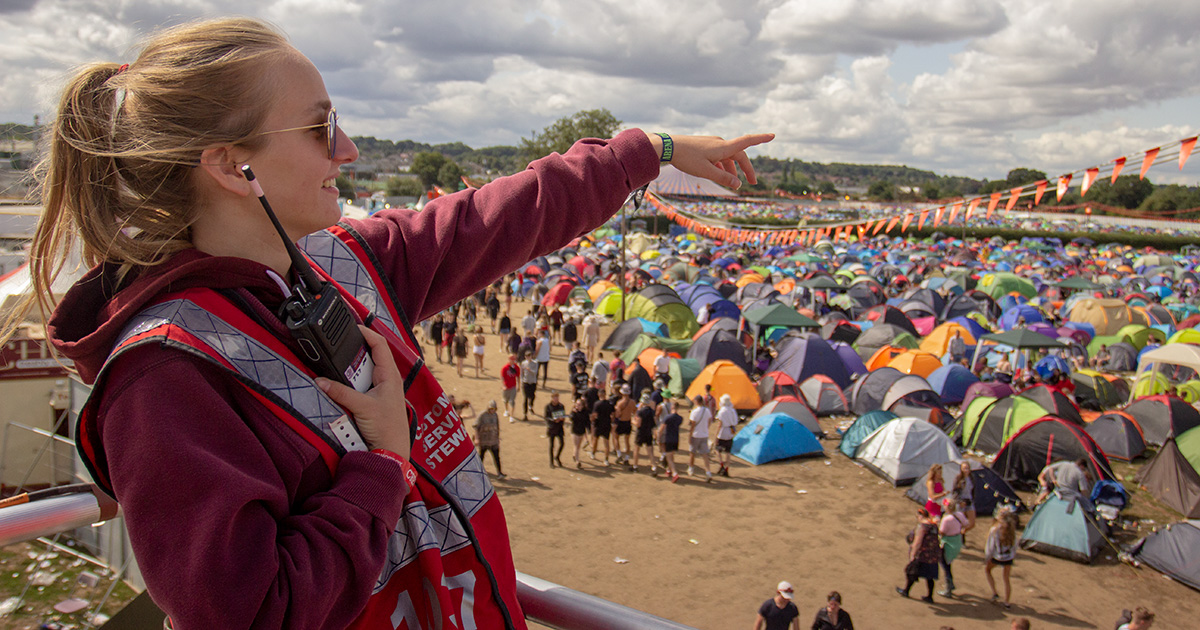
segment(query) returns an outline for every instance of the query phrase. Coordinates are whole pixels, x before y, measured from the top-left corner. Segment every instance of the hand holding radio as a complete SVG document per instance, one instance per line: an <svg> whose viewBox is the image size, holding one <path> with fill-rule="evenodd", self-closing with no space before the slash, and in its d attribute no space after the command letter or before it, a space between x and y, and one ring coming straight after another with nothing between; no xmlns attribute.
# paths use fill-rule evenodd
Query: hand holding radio
<svg viewBox="0 0 1200 630"><path fill-rule="evenodd" d="M358 326L369 348L374 364L372 376L372 387L363 394L348 386L326 378L317 378L316 383L331 399L352 414L359 431L369 447L385 449L407 459L411 450L409 422L404 392L403 381L386 340L379 334L363 326Z"/></svg>

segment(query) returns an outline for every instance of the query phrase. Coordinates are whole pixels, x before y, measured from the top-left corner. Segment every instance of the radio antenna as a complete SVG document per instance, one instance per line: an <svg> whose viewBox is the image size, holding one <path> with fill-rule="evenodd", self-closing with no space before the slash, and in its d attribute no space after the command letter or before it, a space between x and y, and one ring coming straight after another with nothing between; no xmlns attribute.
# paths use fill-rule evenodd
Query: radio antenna
<svg viewBox="0 0 1200 630"><path fill-rule="evenodd" d="M249 165L247 164L241 167L242 172L267 214L284 244L292 263L292 267L300 280L311 294L318 294L325 283L315 271L304 256L290 239L277 218L265 196L264 192Z"/></svg>

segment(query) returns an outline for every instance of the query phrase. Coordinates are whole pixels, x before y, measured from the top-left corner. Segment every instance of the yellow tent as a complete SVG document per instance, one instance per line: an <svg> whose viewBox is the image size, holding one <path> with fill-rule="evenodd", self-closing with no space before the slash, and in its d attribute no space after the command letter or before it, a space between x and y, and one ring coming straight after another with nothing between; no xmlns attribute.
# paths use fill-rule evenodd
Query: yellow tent
<svg viewBox="0 0 1200 630"><path fill-rule="evenodd" d="M1085 298L1075 303L1066 319L1071 322L1088 323L1094 327L1096 336L1113 335L1128 324L1150 324L1144 312L1134 311L1125 301L1118 299L1107 299Z"/></svg>
<svg viewBox="0 0 1200 630"><path fill-rule="evenodd" d="M712 384L712 395L718 399L724 394L730 395L735 409L749 411L758 409L762 404L756 387L743 370L731 361L722 359L714 362L705 367L688 388L686 395L689 399L705 394L705 385Z"/></svg>
<svg viewBox="0 0 1200 630"><path fill-rule="evenodd" d="M599 280L591 285L587 290L590 298L593 302L597 302L606 290L620 288L615 284L607 280Z"/></svg>
<svg viewBox="0 0 1200 630"><path fill-rule="evenodd" d="M909 350L894 357L887 365L908 374L914 374L926 378L936 370L942 366L940 359L931 353L918 350Z"/></svg>
<svg viewBox="0 0 1200 630"><path fill-rule="evenodd" d="M966 345L975 345L976 341L969 330L960 324L952 322L945 322L932 330L919 344L919 349L940 357L945 355L948 351L948 347L956 332L960 333Z"/></svg>

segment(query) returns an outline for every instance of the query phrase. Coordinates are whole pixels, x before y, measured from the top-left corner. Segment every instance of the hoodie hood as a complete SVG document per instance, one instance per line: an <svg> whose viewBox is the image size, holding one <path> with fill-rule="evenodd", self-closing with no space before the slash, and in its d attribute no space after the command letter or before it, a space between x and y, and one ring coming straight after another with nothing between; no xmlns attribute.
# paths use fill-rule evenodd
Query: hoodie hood
<svg viewBox="0 0 1200 630"><path fill-rule="evenodd" d="M162 264L149 268L117 285L117 264L104 263L92 269L69 290L55 309L48 322L47 333L56 351L73 360L81 378L87 383L93 383L125 325L133 317L165 294L196 287L219 289L246 288L259 297L274 296L274 302L279 303L279 290L266 274L268 268L260 263L240 258L212 256L191 248L178 253Z"/></svg>

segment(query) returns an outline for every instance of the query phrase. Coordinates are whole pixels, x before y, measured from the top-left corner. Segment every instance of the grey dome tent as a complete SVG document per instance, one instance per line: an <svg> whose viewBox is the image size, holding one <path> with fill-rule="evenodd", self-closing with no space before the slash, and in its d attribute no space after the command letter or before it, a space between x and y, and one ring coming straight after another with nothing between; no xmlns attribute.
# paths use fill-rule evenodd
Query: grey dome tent
<svg viewBox="0 0 1200 630"><path fill-rule="evenodd" d="M899 417L895 413L884 410L875 410L859 416L846 430L839 445L839 450L848 457L853 458L858 447L864 440L882 425Z"/></svg>
<svg viewBox="0 0 1200 630"><path fill-rule="evenodd" d="M895 486L910 485L933 465L959 461L961 457L958 450L948 436L935 426L916 418L899 418L883 425L864 440L856 450L854 459Z"/></svg>
<svg viewBox="0 0 1200 630"><path fill-rule="evenodd" d="M844 393L833 380L826 376L818 374L811 377L802 382L797 386L812 411L818 416L842 415L849 413L850 405Z"/></svg>
<svg viewBox="0 0 1200 630"><path fill-rule="evenodd" d="M793 397L782 397L769 401L753 414L752 419L773 414L782 414L792 418L799 422L816 437L821 438L825 435L816 417L806 404Z"/></svg>
<svg viewBox="0 0 1200 630"><path fill-rule="evenodd" d="M1190 520L1169 525L1164 528L1158 529L1136 543L1131 552L1134 559L1196 590L1200 590L1200 520Z"/></svg>
<svg viewBox="0 0 1200 630"><path fill-rule="evenodd" d="M1181 398L1164 394L1141 397L1130 404L1123 410L1135 419L1141 428L1145 442L1149 445L1162 445L1169 437L1179 435L1195 427L1200 426L1200 412Z"/></svg>
<svg viewBox="0 0 1200 630"><path fill-rule="evenodd" d="M1120 410L1102 414L1083 428L1095 441L1107 457L1128 461L1140 456L1145 452L1146 446L1141 430L1136 421L1127 413Z"/></svg>

